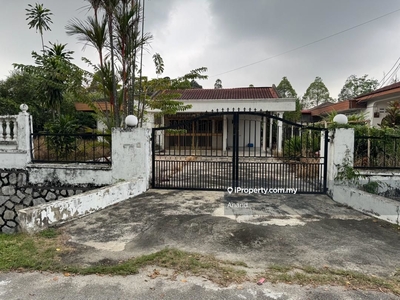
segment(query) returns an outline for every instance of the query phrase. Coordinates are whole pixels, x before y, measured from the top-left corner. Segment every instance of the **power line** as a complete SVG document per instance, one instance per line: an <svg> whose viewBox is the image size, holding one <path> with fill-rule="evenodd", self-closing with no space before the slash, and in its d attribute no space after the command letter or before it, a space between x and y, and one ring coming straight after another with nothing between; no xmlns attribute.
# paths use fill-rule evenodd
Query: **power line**
<svg viewBox="0 0 400 300"><path fill-rule="evenodd" d="M392 67L388 72L388 75L383 77L383 78L379 84L381 89L381 87L382 87L396 74L400 67L400 64L397 63L400 61L400 56ZM390 72L394 69L395 68L391 75ZM395 67L397 65L396 69ZM386 81L385 79L386 77Z"/></svg>
<svg viewBox="0 0 400 300"><path fill-rule="evenodd" d="M362 26L372 22L390 15L400 11L400 8L393 11L380 16L362 23L349 28L319 39L309 43L303 45L292 49L273 56L257 61L237 68L224 72L214 75L208 77L214 77L222 75L236 71L250 66L255 65L268 60L290 53L309 46L341 34L354 29Z"/></svg>

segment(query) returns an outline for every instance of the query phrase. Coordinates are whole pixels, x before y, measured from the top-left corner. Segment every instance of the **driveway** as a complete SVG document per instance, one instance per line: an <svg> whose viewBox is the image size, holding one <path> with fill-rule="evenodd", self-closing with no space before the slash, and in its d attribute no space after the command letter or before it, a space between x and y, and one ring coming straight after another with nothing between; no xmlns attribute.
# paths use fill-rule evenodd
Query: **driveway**
<svg viewBox="0 0 400 300"><path fill-rule="evenodd" d="M294 265L318 267L328 266L334 268L358 271L367 274L382 276L392 276L400 266L400 232L393 226L387 223L381 222L338 204L325 195L259 195L228 194L223 192L162 190L151 190L144 194L83 218L62 226L78 249L72 259L88 264L104 259L118 260L153 252L169 247L174 247L182 250L213 254L218 258L243 261L256 270L264 269L270 265ZM241 204L248 202L248 208L227 208L228 203Z"/></svg>
<svg viewBox="0 0 400 300"><path fill-rule="evenodd" d="M169 247L207 254L214 254L217 258L243 261L249 266L248 273L258 274L271 265L289 265L337 268L385 277L393 275L400 266L400 232L392 225L379 221L337 204L325 195L247 195L216 192L161 190L151 190L144 194L60 227L69 237L76 250L63 259L72 263L87 264L105 263L139 256ZM98 300L119 299L256 299L272 300L299 299L333 299L400 299L394 295L375 291L354 290L350 287L321 286L320 287L265 283L261 287L252 281L222 289L201 277L192 277L182 274L175 280L160 277L149 279L154 267L143 268L137 276L65 276L61 274L35 273L16 273L0 274L0 298L13 300L20 299L94 299Z"/></svg>

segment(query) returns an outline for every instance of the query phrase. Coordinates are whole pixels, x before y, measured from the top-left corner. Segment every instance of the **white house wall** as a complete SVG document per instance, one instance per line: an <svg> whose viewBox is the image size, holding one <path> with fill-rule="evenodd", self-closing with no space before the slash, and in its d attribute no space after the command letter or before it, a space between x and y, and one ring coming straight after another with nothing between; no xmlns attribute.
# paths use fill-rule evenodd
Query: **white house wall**
<svg viewBox="0 0 400 300"><path fill-rule="evenodd" d="M380 113L379 117L378 118L374 118L374 112L378 111L382 108L386 109L390 102L393 101L400 100L400 96L397 94L394 95L389 97L385 95L380 98L372 100L372 99L368 101L367 108L360 112L365 113L366 119L371 120L371 126L375 127L379 126L380 123L381 125L382 119L388 114L384 113Z"/></svg>
<svg viewBox="0 0 400 300"><path fill-rule="evenodd" d="M189 104L193 107L184 112L203 112L220 111L222 110L227 111L227 110L231 111L240 109L241 111L245 110L270 111L296 111L296 100L291 98L278 98L276 99L251 99L229 100L213 99L215 100L197 100L191 101L185 100L181 100L185 105Z"/></svg>
<svg viewBox="0 0 400 300"><path fill-rule="evenodd" d="M253 147L257 148L261 147L261 133L262 119L260 116L248 115L240 115L239 124L239 148L246 148L249 143L253 144ZM227 147L233 147L233 138L232 131L233 133L232 115L227 117L228 124Z"/></svg>

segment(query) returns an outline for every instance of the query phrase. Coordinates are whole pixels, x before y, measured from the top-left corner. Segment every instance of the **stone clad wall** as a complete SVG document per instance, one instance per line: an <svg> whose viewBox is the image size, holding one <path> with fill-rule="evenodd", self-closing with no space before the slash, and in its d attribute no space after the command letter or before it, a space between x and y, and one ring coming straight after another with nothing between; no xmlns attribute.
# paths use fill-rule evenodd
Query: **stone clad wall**
<svg viewBox="0 0 400 300"><path fill-rule="evenodd" d="M29 174L27 170L17 169L0 169L0 232L7 233L13 233L17 231L19 222L17 214L18 210L29 207L38 205L76 195L100 187L91 185L70 186L62 185L56 182L53 183L49 182L42 184L37 184L33 185L29 183Z"/></svg>

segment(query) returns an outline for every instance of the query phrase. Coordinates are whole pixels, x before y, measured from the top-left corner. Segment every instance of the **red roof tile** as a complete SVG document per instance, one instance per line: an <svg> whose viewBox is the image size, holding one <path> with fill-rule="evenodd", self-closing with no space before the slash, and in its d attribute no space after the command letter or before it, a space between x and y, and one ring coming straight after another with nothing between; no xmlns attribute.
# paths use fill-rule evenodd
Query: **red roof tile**
<svg viewBox="0 0 400 300"><path fill-rule="evenodd" d="M177 91L170 90L167 92L172 93L178 93L182 96L176 100L213 100L222 99L226 100L249 99L263 99L280 98L274 88L270 87L250 87L248 88L243 88L221 89L198 89L176 90Z"/></svg>
<svg viewBox="0 0 400 300"><path fill-rule="evenodd" d="M276 91L274 87L249 87L247 88L217 89L198 89L176 90L168 90L164 93L172 93L180 94L182 95L175 100L219 100L217 99L226 100L249 99L273 99L280 98ZM76 103L75 106L76 110L81 111L94 111L89 105L82 103ZM100 101L95 103L99 109L103 110L110 109L110 104L105 101Z"/></svg>

